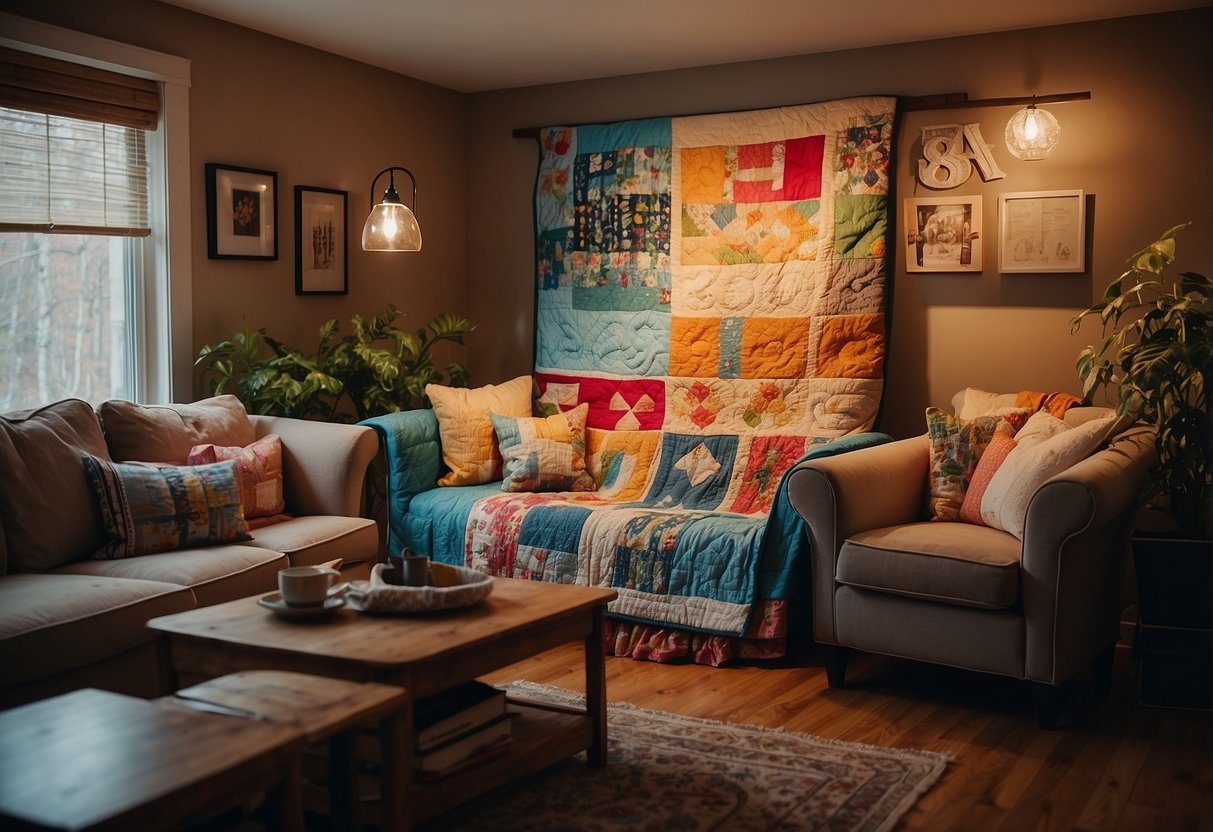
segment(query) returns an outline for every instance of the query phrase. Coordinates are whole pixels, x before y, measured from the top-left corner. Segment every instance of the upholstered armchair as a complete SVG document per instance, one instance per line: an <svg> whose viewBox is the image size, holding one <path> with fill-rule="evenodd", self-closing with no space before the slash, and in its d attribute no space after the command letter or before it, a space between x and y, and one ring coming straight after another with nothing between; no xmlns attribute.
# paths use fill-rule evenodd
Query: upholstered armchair
<svg viewBox="0 0 1213 832"><path fill-rule="evenodd" d="M1030 496L1021 540L1004 530L962 522L931 522L926 519L931 444L927 435L801 463L790 474L787 493L794 508L806 521L812 545L812 612L815 641L828 647L827 670L830 687L844 686L848 651L854 649L1029 680L1035 684L1038 717L1042 728L1056 727L1059 689L1076 675L1093 669L1098 680L1108 683L1119 629L1122 567L1135 506L1154 456L1153 431L1136 426L1118 435L1110 444L1047 480Z"/></svg>

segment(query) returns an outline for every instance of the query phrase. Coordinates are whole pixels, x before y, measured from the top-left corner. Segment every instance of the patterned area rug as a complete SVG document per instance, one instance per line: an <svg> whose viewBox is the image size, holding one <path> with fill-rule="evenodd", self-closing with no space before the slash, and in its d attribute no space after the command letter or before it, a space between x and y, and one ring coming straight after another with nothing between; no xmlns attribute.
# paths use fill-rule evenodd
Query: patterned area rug
<svg viewBox="0 0 1213 832"><path fill-rule="evenodd" d="M799 733L698 719L621 704L609 704L609 762L604 770L589 769L579 754L526 781L486 795L425 825L425 830L585 830L591 832L646 830L887 830L940 778L951 755L833 741ZM582 707L582 697L558 688L517 681L507 687L514 697Z"/></svg>

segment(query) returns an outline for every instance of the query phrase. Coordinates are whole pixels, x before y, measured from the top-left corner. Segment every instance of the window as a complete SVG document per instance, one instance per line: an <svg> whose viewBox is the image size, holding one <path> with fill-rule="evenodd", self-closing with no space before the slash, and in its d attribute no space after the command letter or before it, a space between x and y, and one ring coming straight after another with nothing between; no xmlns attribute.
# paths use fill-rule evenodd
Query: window
<svg viewBox="0 0 1213 832"><path fill-rule="evenodd" d="M20 41L0 37L0 66L15 85L0 87L0 413L38 406L72 395L95 403L110 398L160 402L189 396L192 355L189 293L188 62L0 13L0 30L22 37ZM62 61L66 53L80 61Z"/></svg>

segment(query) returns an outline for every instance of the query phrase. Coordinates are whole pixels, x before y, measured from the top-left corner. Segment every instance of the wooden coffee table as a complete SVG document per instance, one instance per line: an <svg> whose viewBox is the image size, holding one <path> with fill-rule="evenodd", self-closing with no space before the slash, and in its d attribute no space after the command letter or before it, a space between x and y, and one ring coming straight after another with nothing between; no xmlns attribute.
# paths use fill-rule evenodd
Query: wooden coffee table
<svg viewBox="0 0 1213 832"><path fill-rule="evenodd" d="M497 578L490 598L466 609L419 616L371 616L343 607L326 618L288 621L277 618L253 597L154 619L147 625L159 633L171 688L238 671L264 668L399 685L407 691L398 730L383 737L384 826L403 830L488 790L533 773L584 748L591 766L600 767L606 763L607 733L603 617L606 604L617 596L615 590ZM509 753L429 785L412 781L412 702L552 648L579 639L585 647L586 712L571 713L561 708L519 707Z"/></svg>
<svg viewBox="0 0 1213 832"><path fill-rule="evenodd" d="M299 791L299 753L305 735L297 728L186 710L169 705L93 689L84 689L0 713L0 828L81 829L175 829L241 803L246 796L264 791L271 796L273 826L289 829L303 828Z"/></svg>

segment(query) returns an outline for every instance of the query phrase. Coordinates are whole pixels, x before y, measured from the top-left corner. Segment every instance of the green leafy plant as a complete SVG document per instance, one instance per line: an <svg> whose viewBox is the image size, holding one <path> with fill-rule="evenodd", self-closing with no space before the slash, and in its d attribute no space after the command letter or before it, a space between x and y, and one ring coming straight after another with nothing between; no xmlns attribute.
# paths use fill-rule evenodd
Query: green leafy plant
<svg viewBox="0 0 1213 832"><path fill-rule="evenodd" d="M264 329L250 330L247 323L230 339L202 348L195 362L209 379L213 393L234 393L252 413L341 421L424 407L428 404L423 389L431 382L466 387L471 379L461 363L451 363L441 370L435 367L432 350L437 343L448 341L462 345L464 336L477 328L473 321L447 312L434 317L427 326L413 332L394 326L400 310L390 304L369 322L356 314L350 320L352 332L338 338L339 322L334 318L320 326L318 347L314 355L300 352L267 335Z"/></svg>
<svg viewBox="0 0 1213 832"><path fill-rule="evenodd" d="M1157 240L1128 259L1124 273L1110 284L1100 301L1072 319L1072 331L1077 332L1083 320L1094 315L1101 320L1103 339L1099 345L1088 345L1076 362L1086 402L1091 403L1097 390L1117 389L1118 412L1133 414L1157 427L1158 466L1152 471L1147 498L1162 493L1169 502L1169 510L1182 536L1201 540L1209 538L1210 456L1213 451L1213 423L1210 419L1209 383L1213 372L1213 284L1203 275L1185 271L1174 278L1164 274L1175 258L1175 236L1188 224L1171 228Z"/></svg>

